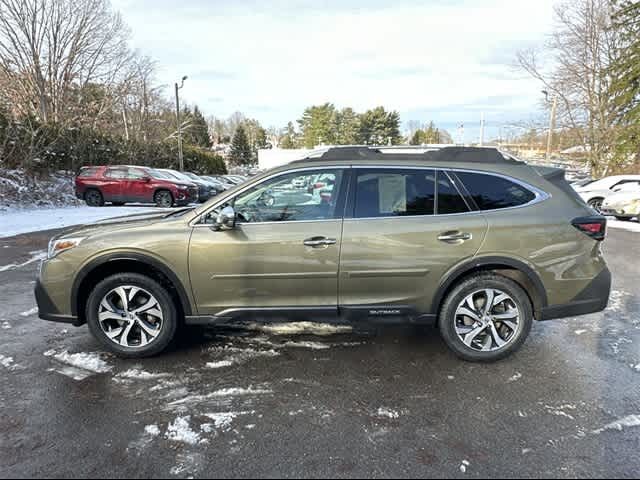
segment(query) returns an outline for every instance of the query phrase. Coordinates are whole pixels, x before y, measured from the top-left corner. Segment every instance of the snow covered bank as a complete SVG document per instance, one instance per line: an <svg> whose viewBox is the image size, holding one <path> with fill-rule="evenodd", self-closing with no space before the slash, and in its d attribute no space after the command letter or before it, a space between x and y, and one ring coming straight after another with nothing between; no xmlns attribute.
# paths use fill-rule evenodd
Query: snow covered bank
<svg viewBox="0 0 640 480"><path fill-rule="evenodd" d="M612 218L608 218L608 228L621 229L636 233L640 233L640 222L636 221L620 221Z"/></svg>
<svg viewBox="0 0 640 480"><path fill-rule="evenodd" d="M151 206L119 207L96 207L80 206L78 207L42 208L19 209L13 208L0 211L0 238L35 232L68 227L78 225L91 223L102 220L141 213L158 211L157 207Z"/></svg>

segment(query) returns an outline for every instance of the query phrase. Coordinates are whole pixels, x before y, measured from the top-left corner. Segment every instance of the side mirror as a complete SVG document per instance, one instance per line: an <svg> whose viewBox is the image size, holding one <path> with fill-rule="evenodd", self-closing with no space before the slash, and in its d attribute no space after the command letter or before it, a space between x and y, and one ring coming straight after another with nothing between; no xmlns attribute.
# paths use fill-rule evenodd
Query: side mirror
<svg viewBox="0 0 640 480"><path fill-rule="evenodd" d="M152 180L153 179L149 176L145 176L143 179L144 182L146 183L150 183Z"/></svg>
<svg viewBox="0 0 640 480"><path fill-rule="evenodd" d="M230 206L226 206L221 210L216 219L215 227L219 230L231 230L235 228L236 220L236 214L234 209Z"/></svg>

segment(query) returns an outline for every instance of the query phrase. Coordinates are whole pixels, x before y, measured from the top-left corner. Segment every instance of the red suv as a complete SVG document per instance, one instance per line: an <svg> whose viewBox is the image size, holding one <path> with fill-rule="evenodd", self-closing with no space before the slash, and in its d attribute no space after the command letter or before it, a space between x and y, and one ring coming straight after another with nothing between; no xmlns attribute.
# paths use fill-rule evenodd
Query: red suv
<svg viewBox="0 0 640 480"><path fill-rule="evenodd" d="M144 167L124 166L103 166L99 167L83 167L76 178L76 196L86 201L87 205L96 207L103 206L105 202L110 202L115 205L123 205L128 202L145 203L154 203L160 207L167 208L176 205L184 205L198 201L198 187L192 183L179 181L153 169Z"/></svg>

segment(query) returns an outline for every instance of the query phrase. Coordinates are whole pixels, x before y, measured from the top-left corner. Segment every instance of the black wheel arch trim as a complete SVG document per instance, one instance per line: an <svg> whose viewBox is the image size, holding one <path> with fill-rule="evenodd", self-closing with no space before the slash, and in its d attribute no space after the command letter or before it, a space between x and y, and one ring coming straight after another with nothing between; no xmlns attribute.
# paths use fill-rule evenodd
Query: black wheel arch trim
<svg viewBox="0 0 640 480"><path fill-rule="evenodd" d="M78 299L80 287L89 274L97 268L110 262L115 261L132 261L144 264L148 264L159 271L168 278L175 288L180 300L183 312L185 316L189 316L193 314L189 297L187 291L182 283L169 266L155 258L144 254L131 252L129 253L113 253L101 256L92 260L82 267L74 279L71 296L71 308L73 316L79 316L78 307Z"/></svg>
<svg viewBox="0 0 640 480"><path fill-rule="evenodd" d="M456 267L446 275L446 277L441 281L433 301L432 308L432 313L438 314L446 293L459 279L474 270L489 267L497 268L505 267L517 270L523 273L531 281L535 288L538 297L540 301L539 305L533 305L534 311L538 311L548 306L548 299L545 287L541 279L534 269L522 261L507 257L495 256L487 256L474 258Z"/></svg>

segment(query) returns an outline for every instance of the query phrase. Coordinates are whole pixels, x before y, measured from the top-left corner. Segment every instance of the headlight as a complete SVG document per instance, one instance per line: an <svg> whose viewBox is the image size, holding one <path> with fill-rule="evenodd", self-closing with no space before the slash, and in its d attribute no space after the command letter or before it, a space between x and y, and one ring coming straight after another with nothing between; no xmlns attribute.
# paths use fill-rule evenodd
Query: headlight
<svg viewBox="0 0 640 480"><path fill-rule="evenodd" d="M53 239L49 242L48 253L48 258L50 259L62 252L74 248L80 244L84 239L84 237L76 237L74 238Z"/></svg>
<svg viewBox="0 0 640 480"><path fill-rule="evenodd" d="M188 187L183 185L179 185L178 184L177 189L182 190L187 190L188 188Z"/></svg>

